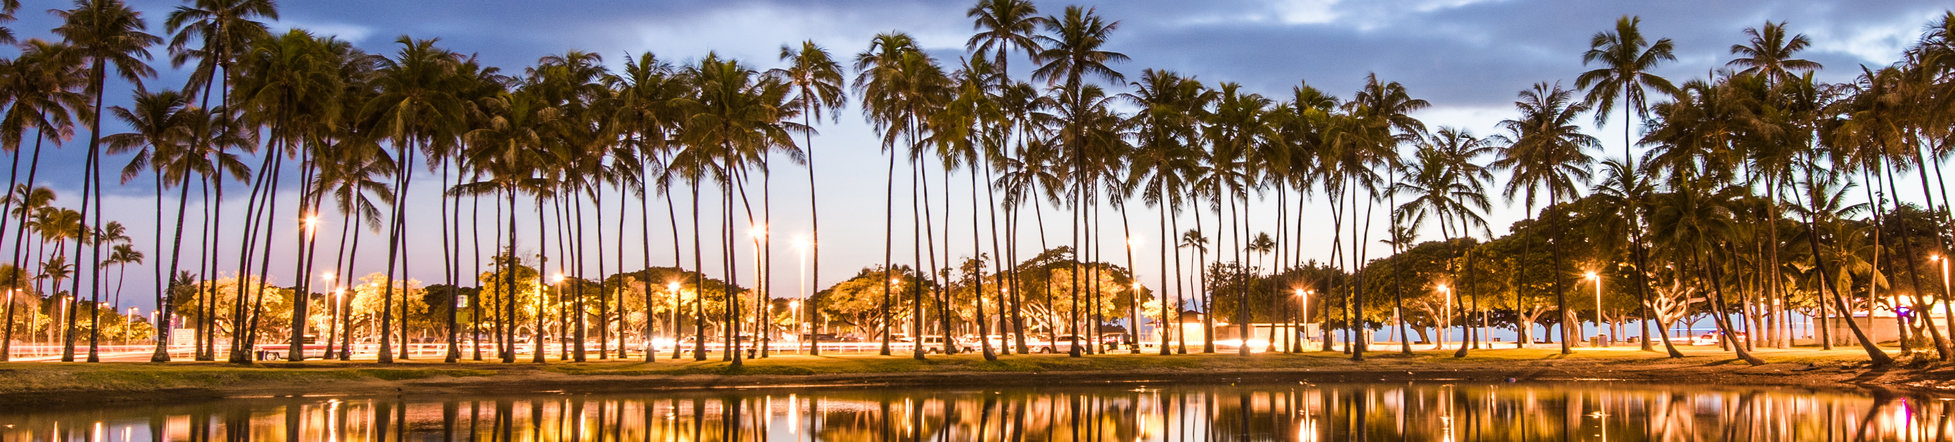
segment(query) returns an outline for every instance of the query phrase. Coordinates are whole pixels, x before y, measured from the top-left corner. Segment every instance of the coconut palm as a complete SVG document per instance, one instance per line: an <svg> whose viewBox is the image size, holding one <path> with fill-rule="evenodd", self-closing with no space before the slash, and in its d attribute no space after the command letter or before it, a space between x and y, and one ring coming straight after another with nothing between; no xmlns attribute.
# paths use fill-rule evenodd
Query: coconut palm
<svg viewBox="0 0 1955 442"><path fill-rule="evenodd" d="M629 134L626 143L635 147L637 160L641 162L640 170L645 176L638 187L641 209L642 256L645 267L650 267L651 255L647 186L654 185L665 200L673 241L673 267L681 267L677 218L671 191L674 177L670 174L670 158L676 145L669 140L682 108L686 85L670 64L646 52L627 60L623 71L607 79L613 89L617 123L622 131ZM647 321L646 340L652 339L652 321ZM650 297L651 285L647 284L643 295ZM655 361L655 355L647 351L647 361ZM676 345L674 358L678 357Z"/></svg>
<svg viewBox="0 0 1955 442"><path fill-rule="evenodd" d="M1654 242L1675 259L1679 267L1697 270L1699 283L1710 286L1716 297L1711 303L1714 313L1713 317L1722 336L1731 337L1738 336L1725 311L1729 303L1723 292L1724 283L1711 262L1716 260L1715 254L1726 249L1723 245L1731 239L1735 221L1729 208L1723 205L1718 196L1702 190L1694 183L1687 182L1658 199L1652 212L1650 221ZM1750 354L1745 345L1734 343L1731 347L1739 358L1754 366L1763 365L1763 361Z"/></svg>
<svg viewBox="0 0 1955 442"><path fill-rule="evenodd" d="M1470 237L1475 226L1486 231L1486 223L1480 214L1492 209L1484 188L1493 178L1490 171L1476 163L1477 158L1493 153L1494 147L1465 130L1442 126L1413 153L1413 161L1404 168L1392 192L1408 194L1412 198L1396 209L1407 225L1421 225L1429 216L1436 219L1443 241L1450 246L1456 236ZM1471 326L1463 322L1461 347L1455 357L1464 357L1468 343L1474 342ZM1457 274L1449 258L1446 270L1448 281L1454 280ZM1456 292L1447 294L1457 297L1463 295ZM1464 291L1465 285L1453 284Z"/></svg>
<svg viewBox="0 0 1955 442"><path fill-rule="evenodd" d="M146 169L156 172L155 186L156 198L156 224L159 234L154 236L156 251L162 250L163 202L163 192L166 181L162 176L164 161L156 161L157 157L180 155L187 146L191 127L188 119L197 114L184 109L189 105L187 97L175 91L164 90L156 93L141 91L136 94L132 108L114 106L111 111L116 118L131 128L131 132L115 134L104 138L110 154L134 153L129 163L121 170L120 181L125 184ZM164 306L167 284L157 284L156 306ZM157 270L158 282L162 277L162 268L159 264ZM126 274L126 262L118 262L122 269ZM121 284L118 274L118 300ZM117 250L111 253L111 259L116 257Z"/></svg>
<svg viewBox="0 0 1955 442"><path fill-rule="evenodd" d="M162 39L143 31L147 28L140 13L119 0L75 0L73 9L54 12L64 23L53 31L74 49L76 57L89 65L89 80L94 104L91 108L91 118L85 118L90 124L90 141L85 166L82 216L87 219L92 215L91 224L98 229L102 226L100 211L100 161L101 145L100 120L104 113L103 104L108 71L112 64L117 78L137 84L142 78L154 76L154 71L146 62L150 57L147 47L159 43ZM74 361L73 334L69 333L63 344L63 362ZM92 248L89 264L92 268L98 268L101 260L100 245ZM99 298L100 277L91 273L90 288ZM71 292L79 293L80 279L72 281ZM88 362L99 362L99 355L89 354ZM72 332L73 315L69 315L69 327ZM76 242L77 252L83 244Z"/></svg>
<svg viewBox="0 0 1955 442"><path fill-rule="evenodd" d="M1199 152L1193 147L1199 140L1198 128L1207 103L1213 100L1213 94L1192 78L1185 78L1171 71L1143 70L1140 80L1132 83L1135 91L1122 94L1122 98L1141 109L1130 118L1128 124L1134 128L1138 139L1130 159L1126 185L1130 190L1139 189L1144 202L1159 208L1160 218L1161 229L1161 288L1168 285L1168 244L1173 244L1170 233L1178 230L1178 216L1181 206L1188 199L1181 195L1190 185L1189 173L1199 165ZM1176 301L1171 309L1164 292L1161 299L1161 355L1169 354L1168 333L1172 330L1167 315L1170 311L1180 312L1181 293L1177 284ZM1175 253L1176 273L1179 281L1179 253Z"/></svg>
<svg viewBox="0 0 1955 442"><path fill-rule="evenodd" d="M774 69L770 73L795 89L794 105L801 110L802 125L808 129L804 136L805 159L809 172L810 213L812 234L809 240L812 286L819 287L820 253L819 207L817 200L812 138L814 121L822 117L825 110L837 123L840 117L839 110L846 105L847 99L844 93L842 68L826 50L811 41L804 41L798 49L784 45L781 49L780 60L790 63L786 67ZM819 355L818 334L811 331L806 335L815 340L809 346L811 354ZM807 303L811 317L817 311L813 303Z"/></svg>
<svg viewBox="0 0 1955 442"><path fill-rule="evenodd" d="M0 148L12 154L7 191L11 196L19 188L36 189L41 148L46 140L53 139L57 145L73 135L73 112L88 108L87 97L83 92L85 76L80 71L83 65L68 45L33 39L22 45L22 51L16 59L0 61L0 96L11 100L5 114L0 116ZM17 269L24 268L22 253L29 214L38 209L24 209L15 205L34 201L26 198L6 198L0 205L0 213L17 214L11 217L0 215L0 235L7 234L9 222L13 224L12 235L15 239L12 265ZM19 184L21 143L30 132L34 140L25 185ZM7 341L0 341L0 361L8 360L11 334L11 321L6 332Z"/></svg>
<svg viewBox="0 0 1955 442"><path fill-rule="evenodd" d="M1498 135L1496 143L1504 146L1491 166L1496 169L1510 171L1512 177L1502 193L1510 201L1522 195L1530 219L1539 196L1545 192L1551 206L1558 204L1564 198L1575 198L1579 185L1585 185L1591 176L1590 166L1594 159L1584 151L1600 144L1594 137L1582 133L1574 118L1589 109L1588 105L1571 101L1571 91L1543 82L1521 92L1515 104L1521 116L1500 122L1503 133ZM1574 337L1573 325L1575 321L1566 303L1566 294L1561 287L1559 249L1551 245L1554 261L1550 274L1562 325L1561 352L1565 354L1571 353L1570 342ZM1549 228L1559 238L1559 226Z"/></svg>
<svg viewBox="0 0 1955 442"><path fill-rule="evenodd" d="M1330 156L1324 169L1342 177L1342 182L1335 185L1348 196L1343 209L1350 214L1351 226L1350 258L1353 263L1366 262L1371 207L1388 188L1387 179L1381 172L1400 169L1402 160L1396 152L1399 144L1417 141L1426 131L1424 124L1409 115L1430 105L1426 100L1412 98L1401 83L1380 81L1375 74L1369 74L1364 87L1343 105L1348 118L1332 126L1340 126L1325 154ZM1362 360L1368 339L1363 333L1363 285L1353 283L1348 315L1355 340L1350 352L1353 360ZM1358 222L1357 199L1359 189L1364 191L1366 208L1363 233Z"/></svg>
<svg viewBox="0 0 1955 442"><path fill-rule="evenodd" d="M885 273L893 270L893 184L897 141L906 140L911 152L918 152L928 129L922 120L934 110L942 106L947 79L933 59L923 52L908 34L886 33L872 39L870 47L857 55L854 67L858 73L852 85L861 100L865 116L877 130L883 133L882 146L890 154L889 177L886 192ZM913 335L922 335L920 289L911 283L915 299L912 305ZM883 306L882 354L888 355L889 325L891 317L887 311L890 304L885 298ZM922 359L924 350L920 345L914 347L913 357ZM885 297L893 287L894 282L884 284Z"/></svg>
<svg viewBox="0 0 1955 442"><path fill-rule="evenodd" d="M197 62L185 87L187 96L204 97L202 107L208 107L212 88L221 81L219 92L226 95L227 101L231 81L237 76L231 69L236 60L250 48L254 42L268 34L266 27L259 20L278 20L276 4L273 0L195 0L179 6L168 15L164 22L165 27L172 35L169 41L172 67L180 67L194 58Z"/></svg>
<svg viewBox="0 0 1955 442"><path fill-rule="evenodd" d="M392 139L396 151L393 195L405 195L411 180L415 149L427 146L437 134L456 124L463 115L463 103L447 85L459 61L454 53L437 47L434 39L413 39L403 35L395 41L401 46L394 57L382 59L375 82L379 95L370 100L363 112L375 125L376 134ZM392 363L392 303L396 286L397 266L401 261L405 207L397 200L390 210L387 283L384 289L379 352L379 363Z"/></svg>
<svg viewBox="0 0 1955 442"><path fill-rule="evenodd" d="M1760 28L1745 28L1748 43L1731 45L1730 52L1736 56L1725 65L1744 69L1738 74L1758 77L1764 79L1765 102L1757 104L1793 112L1799 107L1812 108L1785 101L1795 97L1816 95L1797 93L1799 74L1822 68L1819 63L1795 57L1811 44L1810 39L1803 34L1788 35L1784 22L1773 23L1768 21ZM1750 163L1755 174L1764 180L1768 203L1764 216L1772 220L1782 219L1778 202L1782 187L1789 183L1796 150L1788 148L1794 144L1771 139L1752 144ZM1769 243L1765 247L1769 268L1780 269L1778 222L1766 222L1765 236L1760 240ZM1766 296L1772 305L1784 306L1791 303L1782 300L1781 278L1766 278ZM1791 344L1776 326L1770 335L1775 345L1783 349ZM1778 130L1762 130L1753 132L1763 138L1775 138ZM1774 319L1786 316L1783 311L1773 314ZM1922 182L1924 190L1927 183L1924 176ZM1783 89L1780 85L1792 86Z"/></svg>
<svg viewBox="0 0 1955 442"><path fill-rule="evenodd" d="M282 179L278 178L287 158L298 157L301 171L300 194L310 194L309 178L318 166L312 149L303 148L306 141L316 139L339 125L343 105L339 102L344 85L339 71L344 61L333 56L331 38L319 38L298 29L272 38L259 39L238 58L240 78L235 87L235 103L241 112L240 123L262 128L268 144L262 153L266 160L260 171L267 174L265 197L253 203L269 209L277 207ZM303 277L305 260L316 221L316 209L300 198L298 212L312 220L298 236L295 291L308 294L311 278ZM293 298L292 335L287 355L295 361L301 360L305 318L308 308L306 295ZM259 280L267 280L272 235L282 223L267 220L259 223L256 230L263 238L262 249L257 271ZM255 327L236 339L240 348L255 347ZM259 283L250 298L262 303L264 285ZM240 293L240 303L247 297Z"/></svg>

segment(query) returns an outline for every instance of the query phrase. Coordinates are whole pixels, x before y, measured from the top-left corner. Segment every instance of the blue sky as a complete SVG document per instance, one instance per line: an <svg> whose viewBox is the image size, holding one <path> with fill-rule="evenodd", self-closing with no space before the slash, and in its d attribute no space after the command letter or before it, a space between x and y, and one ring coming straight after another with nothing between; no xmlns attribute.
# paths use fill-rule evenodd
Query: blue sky
<svg viewBox="0 0 1955 442"><path fill-rule="evenodd" d="M1928 1L1709 2L1693 1L1342 1L1338 0L1193 2L1156 0L1082 3L1121 25L1108 46L1133 58L1114 68L1133 77L1145 68L1174 70L1213 83L1232 80L1264 95L1281 96L1300 81L1347 98L1369 73L1404 84L1411 94L1433 104L1418 115L1431 126L1456 126L1489 136L1500 119L1511 117L1514 94L1536 81L1559 82L1571 88L1590 36L1627 14L1641 16L1645 35L1674 39L1678 58L1657 71L1676 80L1702 77L1727 62L1729 46L1743 42L1742 30L1772 19L1814 39L1805 57L1825 64L1820 80L1849 81L1863 65L1890 64L1947 5ZM630 55L648 50L672 61L695 60L711 51L765 68L775 66L779 46L812 39L845 60L863 49L874 33L908 31L945 65L954 65L971 30L966 2L845 0L841 1L399 1L283 1L275 29L300 28L345 39L373 53L391 54L397 36L440 37L443 47L477 56L507 72L519 72L541 56L573 49L596 52L615 68ZM819 125L814 147L825 227L822 286L881 261L884 175L876 135L851 107L837 123ZM784 167L773 177L774 293L798 295L799 255L789 238L807 237L806 170ZM431 282L439 277L437 202L430 190L440 178L422 171L409 213L414 278ZM147 178L111 188L106 214L131 226L131 235L154 263L154 203ZM1136 266L1147 285L1159 289L1156 214L1135 203ZM86 129L47 159L57 192L78 195ZM968 256L969 207L967 177L953 174L949 217L954 255ZM10 26L22 38L49 38L57 19L43 11L66 3L26 4ZM1330 240L1322 204L1314 202L1302 221L1307 225L1304 257L1327 257ZM662 201L653 199L652 265L669 265L672 257ZM244 188L233 183L226 206L228 226L214 235L236 242ZM132 269L124 296L147 308L152 287L148 269ZM154 50L161 75L149 87L179 87L184 78L160 47ZM159 35L162 20L176 1L132 1ZM367 237L355 273L381 270L378 235ZM1621 152L1621 116L1595 131L1609 153ZM1521 206L1500 204L1488 218L1497 233L1522 214ZM273 257L273 280L288 285L293 277L290 256ZM320 245L332 252L340 219L328 212ZM1272 206L1253 209L1255 231L1275 229ZM627 268L639 268L636 224L627 231ZM1107 245L1118 246L1121 234L1116 211L1106 211ZM741 248L743 282L752 286L751 246ZM128 86L111 86L110 106L127 102ZM1048 1L1037 4L1046 13L1058 13L1069 3ZM534 251L533 225L523 225L524 249ZM1047 206L1047 222L1061 223L1067 216ZM289 226L281 226L276 244L291 244ZM899 203L897 232L911 231ZM281 220L300 218L290 206L279 208ZM1049 235L1063 243L1067 234L1055 223ZM932 192L937 215L944 216L940 193ZM1108 249L1107 258L1124 265L1120 250ZM1014 71L1030 68L1022 58L1013 61ZM635 224L639 213L635 201L628 213ZM680 228L690 228L681 203ZM483 229L493 227L485 204ZM718 262L711 244L705 262ZM1436 230L1427 229L1423 239L1436 239ZM528 223L530 206L518 205ZM718 206L709 193L705 207ZM911 255L899 244L896 256Z"/></svg>

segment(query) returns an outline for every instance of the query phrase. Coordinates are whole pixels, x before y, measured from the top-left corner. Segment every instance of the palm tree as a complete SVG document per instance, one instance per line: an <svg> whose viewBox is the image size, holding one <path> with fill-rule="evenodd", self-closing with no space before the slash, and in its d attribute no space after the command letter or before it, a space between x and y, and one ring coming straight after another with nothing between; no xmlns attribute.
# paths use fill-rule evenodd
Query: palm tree
<svg viewBox="0 0 1955 442"><path fill-rule="evenodd" d="M1700 283L1711 287L1717 297L1710 302L1714 312L1714 319L1722 335L1728 337L1738 336L1725 311L1729 303L1723 292L1724 283L1711 262L1732 236L1733 222L1730 209L1721 204L1718 197L1698 188L1693 182L1687 182L1660 198L1651 214L1651 229L1655 234L1654 240L1674 256L1679 267L1698 270ZM1763 365L1763 361L1750 354L1744 345L1735 342L1731 347L1739 358L1754 366Z"/></svg>
<svg viewBox="0 0 1955 442"><path fill-rule="evenodd" d="M1599 66L1577 77L1576 88L1588 90L1584 102L1595 111L1596 123L1599 127L1614 109L1619 96L1624 106L1624 156L1621 164L1628 166L1633 176L1637 162L1630 152L1631 130L1629 119L1632 115L1646 122L1649 118L1648 89L1655 89L1659 93L1673 93L1677 90L1670 81L1651 72L1663 61L1675 61L1671 39L1663 38L1651 42L1640 32L1640 17L1623 16L1619 19L1614 30L1599 32L1591 38L1591 47L1583 56L1583 64L1595 63ZM1623 215L1634 227L1642 224L1636 216L1642 212L1636 206L1622 206ZM1646 293L1648 283L1643 280L1645 273L1639 268L1634 282L1639 293ZM1643 244L1641 228L1630 228L1632 244ZM1643 350L1651 350L1649 340L1643 339Z"/></svg>
<svg viewBox="0 0 1955 442"><path fill-rule="evenodd" d="M858 73L852 86L861 98L865 116L883 135L882 148L890 153L889 177L886 195L885 274L893 270L893 186L896 142L906 138L911 152L918 153L928 127L921 121L934 110L942 106L947 79L933 59L923 52L909 35L898 33L877 35L867 50L857 55L854 67ZM911 284L915 298L912 307L913 334L921 336L922 305L919 288ZM885 298L883 318L884 325L882 354L888 355L889 321L888 307L890 303ZM919 345L914 347L913 357L921 359L925 350ZM892 282L884 284L885 297L892 288Z"/></svg>
<svg viewBox="0 0 1955 442"><path fill-rule="evenodd" d="M514 254L518 244L515 213L517 194L543 189L545 182L537 173L547 154L542 149L541 137L545 127L554 123L556 112L549 110L538 97L524 90L502 92L484 102L483 109L489 117L486 125L464 134L470 147L464 154L463 162L487 177L479 181L457 185L455 192L478 194L500 194L509 209L506 226L508 238L500 248ZM502 298L506 301L502 315L508 323L502 339L509 346L500 355L503 363L514 363L516 356L514 347L516 307L514 293L505 293ZM516 287L515 271L500 271L505 280L499 282L499 287ZM378 222L378 211L372 211L370 220ZM538 250L542 249L544 237L538 236ZM541 358L541 342L539 338L536 357Z"/></svg>
<svg viewBox="0 0 1955 442"><path fill-rule="evenodd" d="M1186 199L1181 193L1190 186L1189 174L1199 165L1199 153L1193 146L1199 139L1198 127L1207 103L1213 100L1213 94L1192 78L1185 78L1171 71L1144 70L1139 81L1132 83L1136 91L1122 94L1122 98L1141 109L1132 116L1128 124L1134 128L1137 137L1136 150L1130 157L1127 188L1141 190L1142 201L1159 208L1161 229L1161 286L1164 290L1168 283L1168 245L1173 243L1169 235L1178 229L1177 215ZM1161 314L1161 355L1169 354L1168 334L1171 330L1168 315L1170 308L1163 292ZM1178 283L1173 310L1178 313L1175 325L1179 325L1180 298L1181 294ZM1175 253L1175 272L1179 281L1179 253Z"/></svg>
<svg viewBox="0 0 1955 442"><path fill-rule="evenodd" d="M1426 100L1412 98L1400 82L1380 82L1374 73L1367 76L1366 85L1344 105L1348 118L1333 136L1336 140L1328 152L1334 159L1328 169L1343 175L1342 191L1351 194L1344 210L1350 213L1352 240L1350 258L1353 263L1366 263L1371 206L1379 199L1386 178L1378 172L1400 169L1402 160L1397 153L1398 144L1416 141L1426 132L1425 125L1409 115L1430 105ZM1349 316L1355 341L1350 351L1353 360L1362 360L1369 338L1363 334L1363 284L1353 284ZM1366 191L1366 207L1364 229L1360 234L1356 199L1358 188ZM1356 280L1360 280L1363 269L1359 268Z"/></svg>
<svg viewBox="0 0 1955 442"><path fill-rule="evenodd" d="M1209 239L1202 235L1200 229L1191 229L1182 233L1178 240L1177 248L1191 248L1196 255L1197 270L1198 274L1196 279L1205 287L1207 278L1199 273L1205 273L1207 268L1205 257ZM1203 287L1197 287L1198 295L1202 296L1204 331L1204 353L1214 353L1213 338L1213 320L1212 299L1208 290ZM1185 341L1177 351L1182 354L1186 353ZM1199 214L1198 208L1194 211Z"/></svg>
<svg viewBox="0 0 1955 442"><path fill-rule="evenodd" d="M1211 145L1209 161L1216 186L1216 202L1219 206L1221 198L1227 198L1232 217L1228 220L1235 244L1228 248L1236 251L1235 262L1245 269L1250 268L1241 254L1245 249L1248 217L1247 213L1250 188L1260 181L1258 177L1263 168L1255 154L1272 134L1266 114L1272 102L1258 94L1242 92L1239 83L1225 82L1220 84L1215 109L1205 127L1204 139ZM1247 279L1236 285L1244 291L1238 295L1238 311L1234 318L1238 327L1238 336L1245 340L1250 336ZM1238 347L1239 354L1248 355L1250 350L1246 344ZM1240 216L1236 214L1239 202L1241 210Z"/></svg>
<svg viewBox="0 0 1955 442"><path fill-rule="evenodd" d="M1080 221L1085 214L1088 184L1094 181L1088 172L1086 146L1088 127L1085 120L1091 113L1088 108L1095 100L1088 100L1086 82L1088 75L1117 83L1124 77L1106 64L1127 61L1127 55L1103 49L1109 37L1120 26L1118 21L1107 21L1097 15L1095 9L1069 5L1061 16L1047 17L1042 24L1047 34L1036 36L1037 43L1042 49L1032 59L1041 64L1032 74L1033 80L1044 80L1048 86L1056 86L1061 98L1056 101L1067 108L1062 109L1060 121L1059 146L1071 160L1072 180L1075 187L1073 204L1075 237L1073 251L1079 252ZM1080 347L1074 344L1070 354L1079 357ZM1092 233L1090 229L1085 234L1090 237ZM1080 293L1076 286L1072 293Z"/></svg>
<svg viewBox="0 0 1955 442"><path fill-rule="evenodd" d="M179 6L166 17L164 24L166 29L173 34L169 42L172 66L180 67L193 58L197 61L186 86L186 95L205 99L200 107L209 107L210 88L222 78L221 93L225 94L227 104L231 81L236 75L231 69L236 60L258 40L269 34L260 19L278 20L276 4L273 0L194 0ZM220 68L223 76L218 78Z"/></svg>
<svg viewBox="0 0 1955 442"><path fill-rule="evenodd" d="M82 93L84 76L80 74L81 62L67 45L34 39L23 44L21 54L13 60L0 60L0 95L12 99L5 114L0 116L0 148L12 154L7 191L10 195L19 187L20 143L29 132L33 133L34 145L24 188L38 189L36 182L41 149L44 141L52 138L57 145L72 136L73 124L72 112L87 107L87 97ZM17 269L24 268L21 255L27 219L23 216L32 212L13 205L32 201L27 199L7 198L0 205L0 212L21 214L17 217L0 216L0 235L6 235L8 222L16 222L12 235L16 238L12 264ZM0 342L0 361L6 361L10 343ZM5 335L11 338L11 325Z"/></svg>
<svg viewBox="0 0 1955 442"><path fill-rule="evenodd" d="M302 176L300 194L309 194L310 176L318 168L313 149L303 148L303 143L329 135L328 131L336 127L341 116L340 92L344 89L339 72L341 61L332 57L331 40L317 38L298 29L276 37L257 40L239 59L241 75L235 91L242 123L269 128L265 133L269 144L264 152L268 164L260 172L267 173L265 197L253 204L262 204L267 214L278 205L279 173L286 157L299 157ZM301 197L298 210L313 226L302 226L298 240L295 291L308 294L311 278L304 276L305 258L316 221L316 209ZM292 302L292 334L287 355L294 361L301 360L308 296L296 296ZM258 225L264 238L262 246L263 254L270 255L272 234L281 223L268 220ZM258 280L267 280L270 259L260 259L258 271ZM255 332L241 335L240 348L255 347ZM262 303L264 284L259 284L251 297Z"/></svg>
<svg viewBox="0 0 1955 442"><path fill-rule="evenodd" d="M668 139L679 117L685 86L670 64L659 59L652 53L646 52L627 60L623 72L607 78L615 94L614 103L619 130L630 135L626 143L636 146L638 161L643 163L640 168L645 175L638 188L641 209L642 256L645 268L650 266L649 210L646 185L655 184L665 200L673 241L673 267L681 267L677 218L671 192L670 157L675 146ZM646 340L652 339L652 321L647 321ZM648 280L644 293L650 306L651 285ZM647 351L647 362L656 361L655 355Z"/></svg>
<svg viewBox="0 0 1955 442"><path fill-rule="evenodd" d="M379 75L374 79L379 95L370 100L364 113L375 123L376 133L392 139L396 151L393 195L405 195L411 180L415 148L428 146L436 134L457 123L463 112L463 104L447 85L458 61L455 54L435 46L437 40L424 40L401 36L395 42L401 46L395 57L380 60ZM396 283L396 264L401 262L406 210L399 200L390 209L387 282L384 289L379 352L379 363L393 363L391 332L392 304Z"/></svg>
<svg viewBox="0 0 1955 442"><path fill-rule="evenodd" d="M1644 319L1643 336L1650 336L1651 329L1649 322L1655 315L1649 308L1651 301L1643 279L1648 275L1648 251L1641 230L1646 227L1638 221L1647 219L1648 204L1657 192L1651 180L1634 172L1634 168L1625 163L1612 159L1603 161L1604 180L1593 189L1596 196L1608 206L1635 208L1631 216L1604 219L1610 233L1598 242L1612 249L1625 249L1635 269L1635 280L1639 302L1642 306ZM1668 330L1663 327L1655 327L1655 331L1663 341L1666 353L1673 358L1683 357L1670 340ZM1653 348L1648 339L1642 339L1646 351ZM1630 243L1622 244L1623 239L1628 239ZM1627 235L1621 231L1630 231Z"/></svg>
<svg viewBox="0 0 1955 442"><path fill-rule="evenodd" d="M1533 218L1533 209L1540 193L1546 192L1550 206L1558 204L1562 198L1575 198L1579 184L1586 184L1591 176L1590 165L1594 160L1584 151L1599 145L1594 137L1582 133L1574 118L1588 110L1588 105L1570 101L1571 91L1543 82L1521 92L1515 104L1520 113L1519 117L1502 121L1500 125L1505 132L1497 136L1496 143L1504 145L1497 160L1491 166L1496 169L1510 171L1512 175L1503 195L1510 201L1523 192L1529 218ZM1565 354L1571 353L1570 342L1574 337L1574 319L1566 304L1566 293L1561 287L1559 247L1550 245L1554 260L1550 273L1552 289L1555 293L1562 326L1561 352ZM1557 226L1550 228L1557 240L1560 232Z"/></svg>
<svg viewBox="0 0 1955 442"><path fill-rule="evenodd" d="M1813 71L1823 67L1818 63L1796 57L1796 53L1810 46L1810 39L1803 34L1787 35L1784 22L1774 23L1767 21L1762 28L1746 28L1744 32L1749 40L1747 44L1731 46L1730 51L1736 58L1727 62L1727 66L1743 68L1738 74L1762 77L1765 81L1766 91L1774 102L1762 104L1792 111L1797 103L1776 103L1782 99L1802 95L1795 93L1780 93L1779 85L1795 86L1785 92L1796 92L1800 73ZM1794 150L1784 148L1788 143L1759 143L1751 156L1754 171L1764 179L1768 204L1764 215L1771 220L1782 219L1778 202L1781 189L1790 179ZM1760 240L1771 243L1765 247L1769 268L1780 269L1778 222L1766 222L1766 236ZM1784 296L1780 278L1767 278L1765 297L1772 300L1771 304L1783 306L1790 303L1779 299ZM1775 327L1771 335L1776 346L1784 348L1791 344ZM1776 312L1774 318L1786 316L1781 312ZM1924 174L1922 183L1925 189L1927 182Z"/></svg>
<svg viewBox="0 0 1955 442"><path fill-rule="evenodd" d="M781 48L780 59L790 63L787 67L773 69L770 73L795 89L794 105L801 109L802 125L808 129L804 136L805 159L809 172L809 190L812 232L810 240L811 286L819 288L820 254L819 206L817 202L812 141L813 121L820 119L825 111L837 122L841 116L838 112L847 102L843 89L844 80L841 67L826 50L811 41L804 41L798 50L785 45ZM819 355L819 335L811 329L807 336L813 339L809 346L811 354ZM811 318L818 312L812 302L806 306Z"/></svg>
<svg viewBox="0 0 1955 442"><path fill-rule="evenodd" d="M97 230L102 226L100 210L100 157L101 145L100 121L104 111L102 107L109 65L113 65L119 78L134 83L145 77L154 76L154 70L144 61L150 58L148 47L162 41L157 37L147 33L141 14L119 0L75 0L73 9L54 12L65 22L53 31L72 46L76 56L89 66L89 80L93 97L92 118L84 119L90 123L90 143L85 165L82 218L93 216L92 224ZM63 344L63 362L74 361L73 336L69 333ZM102 248L98 245L91 250L90 268L99 268ZM100 277L91 273L90 288L99 299ZM78 277L72 283L71 292L79 293L80 281ZM99 362L99 355L91 353L88 358L89 362ZM72 330L73 318L71 314L68 328ZM76 242L77 252L83 244Z"/></svg>
<svg viewBox="0 0 1955 442"><path fill-rule="evenodd" d="M162 250L163 192L165 181L162 176L164 161L154 161L153 157L181 155L189 140L190 122L185 120L196 114L186 111L189 99L178 92L165 90L157 93L142 91L137 93L134 102L134 110L120 106L112 107L112 114L134 131L107 136L103 141L108 144L108 154L120 154L136 151L131 160L121 171L121 183L125 184L147 168L156 172L155 186L156 196L156 224L159 234L155 235L156 250ZM166 284L158 284L155 299L157 306L164 307ZM111 252L111 260L115 259L120 250L129 246L123 245ZM161 282L162 268L159 264L156 269ZM126 274L126 261L119 261L123 270ZM118 308L121 275L118 276Z"/></svg>
<svg viewBox="0 0 1955 442"><path fill-rule="evenodd" d="M1486 196L1485 184L1493 180L1492 173L1476 163L1477 158L1493 153L1494 147L1464 129L1441 127L1413 154L1413 162L1405 168L1392 192L1409 194L1412 198L1396 209L1407 225L1418 226L1429 216L1436 218L1443 241L1451 247L1455 235L1469 238L1474 227L1486 230L1486 223L1480 214L1491 210L1491 205ZM1462 342L1456 357L1463 357L1469 343L1474 341L1470 321L1462 324ZM1446 269L1448 281L1456 280L1457 270L1451 264L1458 252L1450 249ZM1465 285L1453 284L1463 292ZM1458 298L1461 294L1456 292L1447 294Z"/></svg>

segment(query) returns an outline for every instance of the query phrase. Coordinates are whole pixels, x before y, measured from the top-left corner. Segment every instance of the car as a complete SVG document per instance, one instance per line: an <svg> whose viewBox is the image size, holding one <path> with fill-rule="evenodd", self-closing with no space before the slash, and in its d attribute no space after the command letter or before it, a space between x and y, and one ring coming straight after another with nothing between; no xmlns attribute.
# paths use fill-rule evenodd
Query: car
<svg viewBox="0 0 1955 442"><path fill-rule="evenodd" d="M1720 333L1716 332L1711 332L1692 338L1690 345L1697 346L1708 346L1721 345L1718 338ZM1747 338L1746 333L1741 332L1736 334L1736 338L1742 340Z"/></svg>

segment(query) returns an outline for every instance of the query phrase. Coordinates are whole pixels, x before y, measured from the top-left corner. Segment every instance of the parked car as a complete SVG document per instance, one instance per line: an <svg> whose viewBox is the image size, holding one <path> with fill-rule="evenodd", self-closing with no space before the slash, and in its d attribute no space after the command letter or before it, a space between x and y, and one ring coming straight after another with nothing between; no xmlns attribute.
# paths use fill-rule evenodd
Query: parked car
<svg viewBox="0 0 1955 442"><path fill-rule="evenodd" d="M1720 333L1716 332L1709 332L1691 339L1691 345L1696 346L1712 346L1720 344L1718 337ZM1742 340L1747 338L1746 333L1741 332L1736 334L1736 339Z"/></svg>

